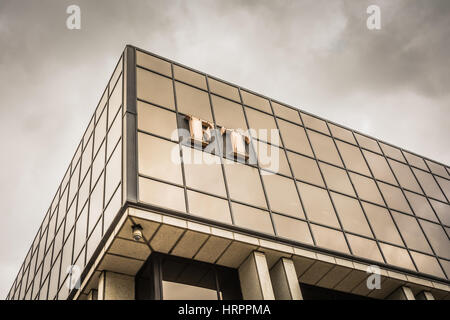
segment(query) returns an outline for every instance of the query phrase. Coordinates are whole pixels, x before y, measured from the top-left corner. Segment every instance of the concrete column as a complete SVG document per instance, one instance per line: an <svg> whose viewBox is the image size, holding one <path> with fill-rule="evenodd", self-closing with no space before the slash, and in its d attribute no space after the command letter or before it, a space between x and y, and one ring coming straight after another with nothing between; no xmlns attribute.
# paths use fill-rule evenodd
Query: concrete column
<svg viewBox="0 0 450 320"><path fill-rule="evenodd" d="M133 276L125 275L112 272L108 271L103 271L100 276L99 280L98 295L98 300L135 300L135 280Z"/></svg>
<svg viewBox="0 0 450 320"><path fill-rule="evenodd" d="M386 298L389 300L415 300L414 294L410 288L405 286L401 286L392 293Z"/></svg>
<svg viewBox="0 0 450 320"><path fill-rule="evenodd" d="M423 291L419 293L415 296L416 300L435 300L434 296L428 291Z"/></svg>
<svg viewBox="0 0 450 320"><path fill-rule="evenodd" d="M293 261L290 259L283 257L274 265L270 271L270 275L272 283L274 293L276 300L303 300L296 272Z"/></svg>
<svg viewBox="0 0 450 320"><path fill-rule="evenodd" d="M265 254L254 250L241 265L238 270L242 294L244 300L273 300L275 299Z"/></svg>

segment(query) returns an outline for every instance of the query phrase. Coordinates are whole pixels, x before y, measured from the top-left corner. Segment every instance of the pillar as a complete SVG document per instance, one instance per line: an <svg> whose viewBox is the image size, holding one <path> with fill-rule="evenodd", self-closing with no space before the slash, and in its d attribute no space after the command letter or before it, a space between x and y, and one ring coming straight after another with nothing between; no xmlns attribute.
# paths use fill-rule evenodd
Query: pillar
<svg viewBox="0 0 450 320"><path fill-rule="evenodd" d="M389 300L415 300L414 294L410 288L405 286L401 286L397 289L386 298Z"/></svg>
<svg viewBox="0 0 450 320"><path fill-rule="evenodd" d="M135 300L135 280L133 276L126 275L108 271L103 271L100 276L99 282L98 293L98 300Z"/></svg>
<svg viewBox="0 0 450 320"><path fill-rule="evenodd" d="M294 265L293 260L283 257L274 265L270 271L270 275L272 283L274 293L276 300L303 300L298 279Z"/></svg>
<svg viewBox="0 0 450 320"><path fill-rule="evenodd" d="M244 300L274 300L275 298L270 277L266 258L264 253L256 251L253 251L241 265L238 270L242 294Z"/></svg>

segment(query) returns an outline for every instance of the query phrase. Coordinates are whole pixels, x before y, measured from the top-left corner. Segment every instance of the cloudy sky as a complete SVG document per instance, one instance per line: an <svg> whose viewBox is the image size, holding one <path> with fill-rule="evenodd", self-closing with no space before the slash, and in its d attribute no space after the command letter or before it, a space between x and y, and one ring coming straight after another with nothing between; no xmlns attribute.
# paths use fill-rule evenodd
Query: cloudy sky
<svg viewBox="0 0 450 320"><path fill-rule="evenodd" d="M203 1L130 1L0 0L0 142L2 151L0 159L0 299L5 297L23 260L118 58L125 45L132 44L345 125L444 163L450 164L450 0L333 1L329 0L291 1L287 0ZM81 7L81 30L67 30L66 25L66 8L73 3ZM381 30L368 30L366 26L366 9L371 3L381 7Z"/></svg>

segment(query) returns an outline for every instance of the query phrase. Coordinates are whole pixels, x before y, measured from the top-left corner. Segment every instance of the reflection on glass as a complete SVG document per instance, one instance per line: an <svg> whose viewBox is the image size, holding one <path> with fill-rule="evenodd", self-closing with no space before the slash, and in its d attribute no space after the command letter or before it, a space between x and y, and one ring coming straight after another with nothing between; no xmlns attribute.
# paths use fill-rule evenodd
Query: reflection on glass
<svg viewBox="0 0 450 320"><path fill-rule="evenodd" d="M381 191L388 206L389 207L396 210L408 213L412 213L406 200L402 192L399 188L386 184L380 182L379 185Z"/></svg>
<svg viewBox="0 0 450 320"><path fill-rule="evenodd" d="M209 77L208 76L208 81L209 87L211 92L230 99L240 102L239 92L237 88L233 86L231 86L221 81L216 80Z"/></svg>
<svg viewBox="0 0 450 320"><path fill-rule="evenodd" d="M359 148L346 143L340 141L336 141L339 150L343 160L347 169L366 175L370 176L370 172L363 157Z"/></svg>
<svg viewBox="0 0 450 320"><path fill-rule="evenodd" d="M242 106L239 104L217 96L211 95L215 118L217 125L224 127L228 129L241 129L246 132L247 128L243 111Z"/></svg>
<svg viewBox="0 0 450 320"><path fill-rule="evenodd" d="M370 167L375 178L381 180L397 185L396 181L384 157L376 154L369 151L363 150L364 155Z"/></svg>
<svg viewBox="0 0 450 320"><path fill-rule="evenodd" d="M324 161L340 166L343 166L336 148L331 138L321 134L308 130L308 135L310 139L313 149L317 158Z"/></svg>
<svg viewBox="0 0 450 320"><path fill-rule="evenodd" d="M308 244L313 245L312 238L308 226L306 222L280 215L272 214L276 230L277 230L277 235L284 238L297 241Z"/></svg>
<svg viewBox="0 0 450 320"><path fill-rule="evenodd" d="M428 171L428 169L423 159L423 158L420 157L409 153L404 151L403 153L409 164L418 168Z"/></svg>
<svg viewBox="0 0 450 320"><path fill-rule="evenodd" d="M285 148L310 156L314 156L311 149L303 127L296 125L286 121L280 119L278 122L280 133L282 137Z"/></svg>
<svg viewBox="0 0 450 320"><path fill-rule="evenodd" d="M177 104L179 112L197 117L203 120L211 122L213 121L212 117L210 104L209 99L207 92L203 91L181 83L175 82Z"/></svg>
<svg viewBox="0 0 450 320"><path fill-rule="evenodd" d="M236 225L245 228L261 232L263 233L274 234L272 223L268 212L251 207L232 202L232 206L234 221Z"/></svg>
<svg viewBox="0 0 450 320"><path fill-rule="evenodd" d="M205 90L207 90L206 81L206 77L198 73L179 66L175 64L173 68L174 72L174 76L176 80L177 79L195 86Z"/></svg>
<svg viewBox="0 0 450 320"><path fill-rule="evenodd" d="M228 201L218 198L206 195L201 193L188 190L187 193L189 205L189 210L191 214L202 217L208 219L215 220L224 223L231 224L231 219Z"/></svg>
<svg viewBox="0 0 450 320"><path fill-rule="evenodd" d="M400 149L390 146L380 142L380 145L383 151L386 156L402 162L405 162L405 160L400 150Z"/></svg>
<svg viewBox="0 0 450 320"><path fill-rule="evenodd" d="M252 109L250 108L246 108L246 113L249 125L250 131L254 137L260 140L274 144L279 145L281 144L277 127L274 117Z"/></svg>
<svg viewBox="0 0 450 320"><path fill-rule="evenodd" d="M344 230L356 233L370 237L373 237L368 224L365 217L360 205L358 201L352 198L348 197L332 192L331 196L335 205L338 215L342 223Z"/></svg>
<svg viewBox="0 0 450 320"><path fill-rule="evenodd" d="M433 275L437 277L445 278L444 274L436 259L434 257L423 254L417 252L411 251L411 254L415 262L419 272L425 273Z"/></svg>
<svg viewBox="0 0 450 320"><path fill-rule="evenodd" d="M382 257L378 247L375 241L364 238L349 234L347 234L347 238L350 246L354 255L364 258L377 261L383 263L385 262Z"/></svg>
<svg viewBox="0 0 450 320"><path fill-rule="evenodd" d="M424 190L426 195L442 201L446 201L436 182L433 178L431 174L415 168L413 168L413 170L420 184Z"/></svg>
<svg viewBox="0 0 450 320"><path fill-rule="evenodd" d="M137 65L139 65L165 75L171 77L172 73L171 72L171 66L169 62L163 60L148 54L142 52L138 50L136 50L136 61Z"/></svg>
<svg viewBox="0 0 450 320"><path fill-rule="evenodd" d="M369 221L371 225L377 239L399 245L403 246L403 243L394 223L387 209L378 206L363 202L363 206Z"/></svg>
<svg viewBox="0 0 450 320"><path fill-rule="evenodd" d="M355 136L360 146L367 149L381 154L382 153L380 148L378 145L377 141L371 138L355 133Z"/></svg>
<svg viewBox="0 0 450 320"><path fill-rule="evenodd" d="M329 123L329 127L333 136L334 137L350 143L352 144L356 144L356 141L354 137L352 132L349 130L333 124Z"/></svg>
<svg viewBox="0 0 450 320"><path fill-rule="evenodd" d="M178 187L148 179L139 177L139 200L146 203L168 208L173 209L179 211L185 211L185 202L184 193L183 189Z"/></svg>
<svg viewBox="0 0 450 320"><path fill-rule="evenodd" d="M437 255L450 260L450 241L448 237L444 231L443 227L437 224L431 223L423 220L419 220L423 228L426 235Z"/></svg>
<svg viewBox="0 0 450 320"><path fill-rule="evenodd" d="M432 254L431 248L430 248L426 239L416 219L415 218L401 213L393 212L393 216L402 235L404 240L409 248L428 253Z"/></svg>
<svg viewBox="0 0 450 320"><path fill-rule="evenodd" d="M303 121L305 127L313 129L328 135L330 135L327 125L325 121L309 115L304 113L301 113L301 117Z"/></svg>
<svg viewBox="0 0 450 320"><path fill-rule="evenodd" d="M379 204L384 205L383 200L373 179L370 179L360 175L350 172L349 174L355 188L360 198L366 200Z"/></svg>
<svg viewBox="0 0 450 320"><path fill-rule="evenodd" d="M288 155L291 166L296 179L302 180L310 183L325 187L323 180L316 162L316 160L306 157L290 152L288 152Z"/></svg>
<svg viewBox="0 0 450 320"><path fill-rule="evenodd" d="M176 119L175 113L163 109L140 101L137 101L137 113L138 129L141 130L156 134L163 137L170 139L178 140L177 135L173 136L172 135L177 128Z"/></svg>
<svg viewBox="0 0 450 320"><path fill-rule="evenodd" d="M252 107L271 114L272 113L269 102L267 99L261 97L251 93L245 91L241 91L243 102L245 104Z"/></svg>
<svg viewBox="0 0 450 320"><path fill-rule="evenodd" d="M348 254L350 253L344 237L343 233L335 230L316 225L310 225L315 239L318 246Z"/></svg>
<svg viewBox="0 0 450 320"><path fill-rule="evenodd" d="M295 186L295 182L291 179L290 179L276 175L263 175L263 179L270 205L272 211L276 211L278 212L287 214L295 217L304 218L303 210L302 210L300 201Z"/></svg>
<svg viewBox="0 0 450 320"><path fill-rule="evenodd" d="M422 193L422 192L418 183L411 171L410 167L406 165L396 161L389 159L388 160L388 161L395 175L399 181L400 184L403 188L408 189L414 191L418 193Z"/></svg>
<svg viewBox="0 0 450 320"><path fill-rule="evenodd" d="M144 70L140 68L137 68L137 78L136 82L137 90L137 97L139 98L165 107L174 110L174 98L172 80L148 71Z"/></svg>
<svg viewBox="0 0 450 320"><path fill-rule="evenodd" d="M339 224L330 199L326 190L298 182L299 191L302 198L305 209L309 220L333 227L339 228Z"/></svg>
<svg viewBox="0 0 450 320"><path fill-rule="evenodd" d="M319 163L323 174L328 187L330 189L347 194L354 196L356 196L350 181L345 170L335 167L321 162Z"/></svg>
<svg viewBox="0 0 450 320"><path fill-rule="evenodd" d="M416 270L407 251L404 249L386 244L382 243L380 243L381 250L382 250L388 264L416 271Z"/></svg>
<svg viewBox="0 0 450 320"><path fill-rule="evenodd" d="M298 111L286 106L277 103L272 101L272 105L274 112L277 117L280 117L297 123L300 124L300 120L299 116Z"/></svg>

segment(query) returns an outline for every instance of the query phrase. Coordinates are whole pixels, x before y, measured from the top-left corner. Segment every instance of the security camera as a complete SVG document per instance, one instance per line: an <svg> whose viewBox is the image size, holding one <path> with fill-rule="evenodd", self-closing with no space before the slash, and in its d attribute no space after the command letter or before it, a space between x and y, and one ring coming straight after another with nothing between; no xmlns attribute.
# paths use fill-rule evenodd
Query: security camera
<svg viewBox="0 0 450 320"><path fill-rule="evenodd" d="M132 226L132 236L135 241L140 241L142 238L143 237L142 232L143 229L141 225L139 224L137 224Z"/></svg>

